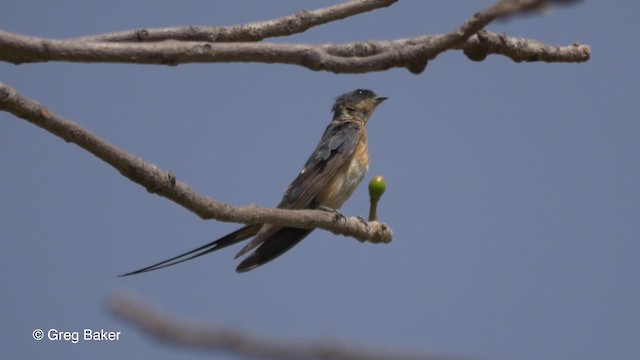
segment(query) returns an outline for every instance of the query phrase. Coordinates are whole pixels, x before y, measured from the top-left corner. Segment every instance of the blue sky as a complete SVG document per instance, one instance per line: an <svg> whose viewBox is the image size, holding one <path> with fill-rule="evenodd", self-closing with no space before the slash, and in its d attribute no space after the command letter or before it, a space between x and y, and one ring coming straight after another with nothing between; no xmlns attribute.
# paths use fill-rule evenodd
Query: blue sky
<svg viewBox="0 0 640 360"><path fill-rule="evenodd" d="M278 339L337 341L350 345L504 359L621 359L640 358L640 265L640 161L639 84L636 44L638 3L629 1L585 3L491 25L489 30L561 45L578 42L592 45L592 60L583 64L516 63L498 56L476 64L454 50L439 57L418 77L400 69L364 75L336 75L292 66L256 64L198 64L173 67L114 64L0 64L0 80L119 147L169 171L204 195L237 205L275 205L316 144L329 120L332 101L339 93L367 87L388 98L368 123L371 164L366 180L384 174L388 185L378 215L395 230L392 244L365 244L318 230L284 256L254 272L235 274L234 248L165 270L128 278L115 276L193 248L236 229L238 225L201 220L168 200L152 195L85 151L7 113L0 113L0 236L0 285L2 289L0 347L7 358L105 358L205 359L211 354L159 344L111 315L105 306L115 293L132 293L167 313L202 324L231 327ZM185 25L228 25L273 18L330 4L322 1L186 1L88 2L6 1L0 16L3 30L55 39L134 28ZM393 6L274 41L318 43L407 37L448 31L491 2L403 1ZM77 331L86 328L122 331L121 341L103 343L36 341L30 335L35 328ZM361 186L342 210L347 216L366 215L368 208L367 186ZM237 359L233 355L217 354L220 359Z"/></svg>

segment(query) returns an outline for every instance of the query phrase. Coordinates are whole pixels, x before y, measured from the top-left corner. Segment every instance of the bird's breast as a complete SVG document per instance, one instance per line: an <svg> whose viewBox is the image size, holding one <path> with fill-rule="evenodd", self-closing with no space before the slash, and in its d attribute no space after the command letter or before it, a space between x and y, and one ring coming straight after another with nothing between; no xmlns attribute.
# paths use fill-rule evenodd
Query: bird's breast
<svg viewBox="0 0 640 360"><path fill-rule="evenodd" d="M367 147L366 136L363 136L356 147L350 161L346 161L329 183L325 189L316 197L316 201L325 206L335 209L339 209L352 194L363 179L368 169L369 161L369 157L367 151Z"/></svg>

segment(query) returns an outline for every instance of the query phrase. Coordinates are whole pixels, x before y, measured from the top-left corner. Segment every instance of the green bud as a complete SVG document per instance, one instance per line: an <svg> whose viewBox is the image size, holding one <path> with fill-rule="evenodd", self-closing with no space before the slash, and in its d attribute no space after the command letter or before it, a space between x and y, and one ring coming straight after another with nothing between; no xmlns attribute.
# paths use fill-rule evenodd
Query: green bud
<svg viewBox="0 0 640 360"><path fill-rule="evenodd" d="M386 182L382 176L378 175L378 176L373 177L368 186L370 198L370 202L369 221L377 221L377 208L378 202L386 189Z"/></svg>
<svg viewBox="0 0 640 360"><path fill-rule="evenodd" d="M368 187L370 196L373 200L378 201L386 190L386 183L384 177L383 177L379 175L373 178L370 182Z"/></svg>

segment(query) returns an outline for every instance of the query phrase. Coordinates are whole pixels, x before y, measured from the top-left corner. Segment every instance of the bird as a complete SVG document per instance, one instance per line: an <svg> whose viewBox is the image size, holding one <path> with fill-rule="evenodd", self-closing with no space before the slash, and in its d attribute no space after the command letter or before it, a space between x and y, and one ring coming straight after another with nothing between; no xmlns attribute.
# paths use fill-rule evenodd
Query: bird
<svg viewBox="0 0 640 360"><path fill-rule="evenodd" d="M319 209L334 212L340 216L339 210L352 194L363 179L369 165L366 124L374 111L387 97L378 96L372 90L359 89L337 96L332 107L333 118L325 130L317 146L293 182L287 187L277 208L284 209ZM236 272L241 273L254 269L278 257L297 244L314 230L270 224L251 224L243 227L225 236L198 248L147 267L121 275L123 277L147 272L170 266L214 252L253 237L236 255L236 259L255 249L255 251L245 258L236 268Z"/></svg>

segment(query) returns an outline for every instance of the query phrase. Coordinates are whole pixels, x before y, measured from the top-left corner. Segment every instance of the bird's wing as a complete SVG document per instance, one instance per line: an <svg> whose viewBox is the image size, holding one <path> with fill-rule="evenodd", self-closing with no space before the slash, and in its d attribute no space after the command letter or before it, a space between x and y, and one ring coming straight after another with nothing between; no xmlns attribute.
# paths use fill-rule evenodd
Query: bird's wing
<svg viewBox="0 0 640 360"><path fill-rule="evenodd" d="M362 135L362 124L358 122L340 122L334 121L327 128L317 147L308 160L300 173L287 189L278 207L288 209L305 209L313 205L313 200L337 174L339 169L353 156L356 146ZM261 246L237 267L238 272L248 271L277 257L291 248L309 234L313 229L301 229L265 224L254 238L237 254L236 258L245 254L259 245Z"/></svg>
<svg viewBox="0 0 640 360"><path fill-rule="evenodd" d="M219 239L193 250L158 263L141 269L124 274L119 276L122 277L147 272L174 265L189 260L196 258L221 249L244 240L255 235L263 224L256 224L247 226L246 226Z"/></svg>
<svg viewBox="0 0 640 360"><path fill-rule="evenodd" d="M356 121L342 122L333 121L327 128L317 147L307 161L302 170L286 190L278 207L288 209L304 209L312 205L314 199L337 174L339 169L347 162L351 160L357 145L361 138L364 125Z"/></svg>

